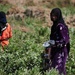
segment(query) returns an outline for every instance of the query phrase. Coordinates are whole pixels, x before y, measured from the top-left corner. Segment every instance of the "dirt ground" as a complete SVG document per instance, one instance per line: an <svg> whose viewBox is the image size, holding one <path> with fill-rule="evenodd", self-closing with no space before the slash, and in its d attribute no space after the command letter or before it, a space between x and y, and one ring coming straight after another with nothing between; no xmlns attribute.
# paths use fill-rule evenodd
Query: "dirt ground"
<svg viewBox="0 0 75 75"><path fill-rule="evenodd" d="M9 9L9 11L8 11L8 17L15 15L15 17L19 17L23 19L23 18L25 15L28 15L33 17L35 17L43 20L43 21L45 21L45 24L49 26L52 25L52 22L50 21L50 17L49 16L50 16L50 11L52 10L49 8L44 7L43 5L45 5L45 4L53 3L53 4L56 3L56 1L58 1L58 0L4 0L5 1L13 5L13 7ZM75 15L70 15L66 17L64 16L64 19L65 19L66 23L68 25L68 27L71 27L72 26L75 27ZM70 0L72 4L72 3L75 4L75 0ZM66 3L66 0L61 0L64 3L63 6ZM24 8L25 5L27 6L26 9ZM0 1L3 1L3 0L0 0ZM25 12L27 12L26 14ZM53 2L55 2L53 3ZM69 2L68 3L69 3ZM26 10L27 9L27 10Z"/></svg>

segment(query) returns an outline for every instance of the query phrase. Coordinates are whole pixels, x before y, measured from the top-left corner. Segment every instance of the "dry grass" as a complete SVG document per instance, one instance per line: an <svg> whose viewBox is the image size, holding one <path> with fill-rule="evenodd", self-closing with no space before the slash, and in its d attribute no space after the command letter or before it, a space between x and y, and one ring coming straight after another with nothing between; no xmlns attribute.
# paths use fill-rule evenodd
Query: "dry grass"
<svg viewBox="0 0 75 75"><path fill-rule="evenodd" d="M17 13L20 13L20 14L25 14L23 13L25 11L25 8L24 7L27 6L28 9L31 9L33 11L34 16L38 16L41 19L40 17L43 17L44 16L45 17L45 24L49 26L51 25L50 17L49 17L50 16L50 7L56 6L55 7L59 5L59 6L65 7L65 6L68 6L68 4L73 3L74 4L75 3L75 0L0 0L0 3L6 4L6 3L10 3L13 4L14 6L12 6L12 8L10 8L8 12L11 14L17 14ZM44 12L44 14L41 15L36 13ZM75 26L75 22L71 23L70 25L74 25ZM67 22L66 23L69 23L70 22L69 20L71 19L68 20L66 18ZM68 24L69 25L69 24Z"/></svg>
<svg viewBox="0 0 75 75"><path fill-rule="evenodd" d="M46 4L47 5L48 3L49 6L47 7L54 6L58 5L65 6L71 3L75 4L75 0L3 0L6 1L14 5L17 5L15 4L20 5L25 5L29 6L42 5ZM0 0L0 1L4 1L2 0Z"/></svg>

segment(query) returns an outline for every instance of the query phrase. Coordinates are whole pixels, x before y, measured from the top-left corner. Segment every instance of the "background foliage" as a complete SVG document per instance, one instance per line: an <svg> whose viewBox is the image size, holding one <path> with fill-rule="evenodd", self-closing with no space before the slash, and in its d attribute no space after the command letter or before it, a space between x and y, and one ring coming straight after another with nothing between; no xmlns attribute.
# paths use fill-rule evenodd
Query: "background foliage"
<svg viewBox="0 0 75 75"><path fill-rule="evenodd" d="M44 26L43 25L43 21L40 20L35 18L29 18L31 17L24 18L24 21L20 20L17 21L15 18L16 17L11 17L13 18L8 19L8 21L11 25L12 26L13 36L10 40L10 43L8 47L6 47L4 52L1 52L0 50L0 74L3 75L43 75L41 71L40 71L42 68L41 61L42 63L41 54L42 53L44 49L42 45L46 40L49 40L50 31L50 27ZM67 74L68 75L74 75L75 73L75 29L74 27L70 27L72 28L69 28L70 38L70 44L71 44L70 48L71 48L70 52L69 57L66 64ZM73 11L71 6L70 8L69 6L69 10L67 7L63 8L59 7L61 8L64 15L74 14L75 10L75 8ZM11 6L12 5L5 4L5 6L1 4L0 5L0 10L7 12L7 11ZM58 72L54 69L50 70L52 71L47 71L43 74L46 75L58 75ZM20 29L17 28L21 26L28 28L27 27L30 29L28 32L22 30L22 28ZM0 49L1 51L1 46Z"/></svg>

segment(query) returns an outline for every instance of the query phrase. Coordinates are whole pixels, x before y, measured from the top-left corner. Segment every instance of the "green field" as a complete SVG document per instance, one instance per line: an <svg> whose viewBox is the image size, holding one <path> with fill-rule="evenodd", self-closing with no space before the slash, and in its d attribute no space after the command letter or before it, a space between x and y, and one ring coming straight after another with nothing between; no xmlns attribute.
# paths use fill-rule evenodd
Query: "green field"
<svg viewBox="0 0 75 75"><path fill-rule="evenodd" d="M10 42L9 46L5 48L5 51L3 52L0 51L0 75L43 75L40 71L42 68L41 63L42 61L41 57L41 53L42 53L44 49L42 45L44 41L45 42L47 40L49 40L50 30L50 28L46 26L43 26L44 23L40 20L35 18L24 18L24 21L21 20L17 21L13 16L13 20L12 18L8 19L8 21L11 25L13 28L12 27L13 36L10 40ZM69 28L70 37L70 41L71 47L69 57L66 64L67 74L68 75L75 75L75 29L74 27L70 27L72 28ZM62 8L63 14L66 15L70 14L74 14L75 9L74 11L71 11L71 8L68 9L69 8ZM50 70L52 71L48 71L43 74L45 75L58 75L58 72L54 69ZM6 5L6 7L2 5L0 3L0 10L7 12L7 10L12 6L10 5ZM23 25L25 27L29 28L29 31L25 32L26 31L22 31L22 30L17 28L19 26L20 26ZM4 7L2 8L1 8L2 6ZM66 10L67 10L68 10L67 12ZM65 10L66 12L65 14ZM16 28L14 28L15 26ZM0 48L1 50L1 46Z"/></svg>

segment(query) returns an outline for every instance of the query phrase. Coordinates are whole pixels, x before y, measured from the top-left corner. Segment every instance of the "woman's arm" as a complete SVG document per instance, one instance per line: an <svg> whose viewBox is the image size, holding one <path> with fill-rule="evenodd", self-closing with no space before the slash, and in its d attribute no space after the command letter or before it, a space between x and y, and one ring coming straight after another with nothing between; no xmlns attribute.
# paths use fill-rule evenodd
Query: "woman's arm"
<svg viewBox="0 0 75 75"><path fill-rule="evenodd" d="M59 39L57 40L56 41L57 46L61 46L60 47L66 46L66 45L69 41L69 36L68 29L66 28L67 27L61 24L59 24L57 28L58 29L57 32L58 30L58 35Z"/></svg>

